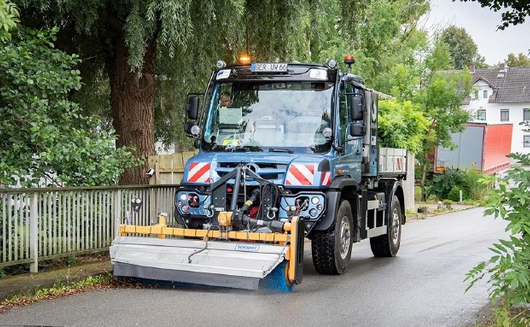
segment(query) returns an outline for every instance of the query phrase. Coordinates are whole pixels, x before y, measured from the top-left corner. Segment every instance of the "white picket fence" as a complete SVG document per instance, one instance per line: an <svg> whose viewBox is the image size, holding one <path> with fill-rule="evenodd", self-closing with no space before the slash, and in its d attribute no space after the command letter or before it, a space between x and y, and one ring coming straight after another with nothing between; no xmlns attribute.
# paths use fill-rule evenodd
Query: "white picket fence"
<svg viewBox="0 0 530 327"><path fill-rule="evenodd" d="M167 213L169 222L174 222L174 194L179 185L148 185L142 186L72 188L51 188L0 190L0 267L30 263L30 272L38 272L38 261L107 250L116 235L119 222L127 220L131 223L145 225L153 224L159 212ZM139 212L134 214L131 209L132 198L140 198L144 201Z"/></svg>

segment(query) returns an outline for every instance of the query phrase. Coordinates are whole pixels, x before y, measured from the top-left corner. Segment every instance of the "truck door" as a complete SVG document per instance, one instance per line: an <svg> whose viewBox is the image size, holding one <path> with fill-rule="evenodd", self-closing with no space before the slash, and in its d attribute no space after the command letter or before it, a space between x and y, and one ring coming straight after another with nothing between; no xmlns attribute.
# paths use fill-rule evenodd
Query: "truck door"
<svg viewBox="0 0 530 327"><path fill-rule="evenodd" d="M337 171L343 171L343 175L348 175L357 181L361 181L361 173L362 145L363 137L351 137L351 129L360 126L363 122L363 117L358 115L355 117L352 116L354 102L358 102L363 103L363 92L355 87L350 83L346 81L342 81L340 86L338 118L339 123L337 125L339 130L335 133L338 137L338 145L342 150L339 154L337 165Z"/></svg>

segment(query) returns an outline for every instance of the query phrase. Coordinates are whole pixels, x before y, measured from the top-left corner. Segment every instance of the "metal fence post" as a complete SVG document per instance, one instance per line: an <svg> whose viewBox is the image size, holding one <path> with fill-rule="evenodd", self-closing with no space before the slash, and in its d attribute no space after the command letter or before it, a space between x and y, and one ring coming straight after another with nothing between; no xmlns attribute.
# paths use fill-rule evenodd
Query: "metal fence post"
<svg viewBox="0 0 530 327"><path fill-rule="evenodd" d="M121 221L122 205L122 191L120 190L115 190L114 193L114 219L112 219L113 227L113 231L114 235L112 235L112 239L114 239L117 235L118 237L118 228Z"/></svg>
<svg viewBox="0 0 530 327"><path fill-rule="evenodd" d="M39 212L38 205L38 201L39 193L35 192L31 194L30 215L30 220L29 224L30 234L30 258L32 261L30 264L30 273L38 273L38 237L39 237L38 232L38 217L39 219L38 210Z"/></svg>

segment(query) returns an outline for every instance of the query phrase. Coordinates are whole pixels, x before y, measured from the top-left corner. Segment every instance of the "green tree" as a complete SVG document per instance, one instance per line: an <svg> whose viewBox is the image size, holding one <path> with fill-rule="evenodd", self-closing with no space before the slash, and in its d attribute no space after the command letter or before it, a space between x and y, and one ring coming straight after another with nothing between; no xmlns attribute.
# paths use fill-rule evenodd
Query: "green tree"
<svg viewBox="0 0 530 327"><path fill-rule="evenodd" d="M424 136L428 129L429 122L422 113L418 106L407 100L403 101L394 98L392 99L379 101L379 108L378 125L379 131L378 133L380 145L385 147L404 148L414 153L418 153L424 148L422 147Z"/></svg>
<svg viewBox="0 0 530 327"><path fill-rule="evenodd" d="M426 57L425 64L426 71L417 96L421 109L429 121L429 127L423 145L423 151L416 157L420 164L420 184L423 198L426 199L426 182L427 172L431 170L431 159L434 149L439 146L448 147L454 147L451 138L451 133L460 132L464 129L464 125L470 118L469 112L461 108L464 98L469 96L472 88L471 83L472 76L467 70L457 71L452 70L450 55L447 45L438 38L431 53Z"/></svg>
<svg viewBox="0 0 530 327"><path fill-rule="evenodd" d="M530 58L522 53L520 53L516 56L515 54L511 53L508 56L507 60L505 60L505 64L509 67L530 67Z"/></svg>
<svg viewBox="0 0 530 327"><path fill-rule="evenodd" d="M447 147L452 146L450 134L463 130L463 124L469 120L469 113L461 108L462 101L471 92L471 75L466 71L453 71L452 61L447 44L438 37L432 45L428 44L425 34L418 33L409 41L416 45L396 58L398 62L390 72L382 74L382 80L379 84L382 90L401 100L408 100L428 122L425 128L423 122L419 131L421 138L421 149L415 153L420 165L420 185L423 197L426 198L426 183L427 173L431 168L430 159L435 148L441 145Z"/></svg>
<svg viewBox="0 0 530 327"><path fill-rule="evenodd" d="M502 30L511 25L516 25L524 23L526 18L530 12L530 3L526 0L461 0L462 2L473 1L480 3L482 7L488 7L492 10L496 12L502 10L507 10L501 14L502 19L502 23L497 27Z"/></svg>
<svg viewBox="0 0 530 327"><path fill-rule="evenodd" d="M77 104L68 100L68 93L81 87L79 71L71 68L80 62L77 56L67 54L54 48L53 41L57 32L56 27L49 32L37 31L21 27L11 42L3 44L0 48L0 125L0 184L15 185L18 181L23 186L37 186L43 183L58 185L97 185L116 184L125 166L133 164L132 155L125 149L116 149L114 145L116 139L114 134L101 130L99 121L94 117L86 117L82 115Z"/></svg>
<svg viewBox="0 0 530 327"><path fill-rule="evenodd" d="M369 2L357 25L350 27L356 29L351 40L357 61L354 71L363 77L367 84L379 87L381 76L391 71L398 62L403 58L421 46L421 36L418 36L417 25L419 20L429 9L429 2L422 0L407 1L403 0L390 1L380 0L374 0Z"/></svg>
<svg viewBox="0 0 530 327"><path fill-rule="evenodd" d="M181 86L199 79L205 79L203 58L211 56L214 48L217 53L223 53L230 45L232 33L227 33L233 21L239 22L243 1L138 1L127 2L119 1L95 1L87 3L73 0L65 1L35 1L17 0L25 10L21 13L23 22L41 27L62 26L61 33L58 37L57 45L69 53L78 53L85 59L80 67L84 80L88 84L101 84L95 88L108 94L111 111L108 115L118 136L117 147L130 146L135 147L135 157L145 157L154 153L154 139L156 86L164 81L178 81ZM123 184L139 184L148 183L145 174L147 160L142 167L125 171L121 179ZM164 103L163 113L169 110ZM173 68L180 63L178 70ZM103 87L104 82L110 87Z"/></svg>
<svg viewBox="0 0 530 327"><path fill-rule="evenodd" d="M478 48L474 41L464 28L459 28L453 25L442 31L441 36L442 40L447 43L450 54L453 61L453 65L455 69L462 69L474 63L478 57Z"/></svg>

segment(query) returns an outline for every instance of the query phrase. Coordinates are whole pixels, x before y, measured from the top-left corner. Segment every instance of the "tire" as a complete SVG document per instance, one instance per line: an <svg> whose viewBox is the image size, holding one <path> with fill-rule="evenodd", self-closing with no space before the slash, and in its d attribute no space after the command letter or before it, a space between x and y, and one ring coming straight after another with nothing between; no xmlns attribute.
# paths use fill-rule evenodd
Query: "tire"
<svg viewBox="0 0 530 327"><path fill-rule="evenodd" d="M400 202L396 195L392 197L391 210L387 227L387 233L370 239L371 250L374 256L379 257L392 257L396 256L400 246L401 236L401 223L403 219Z"/></svg>
<svg viewBox="0 0 530 327"><path fill-rule="evenodd" d="M351 256L353 241L353 216L349 202L343 200L340 204L335 219L334 225L327 232L319 232L315 234L312 240L312 254L314 267L318 273L332 275L339 275L345 273Z"/></svg>

